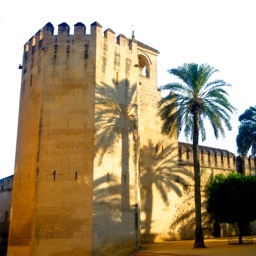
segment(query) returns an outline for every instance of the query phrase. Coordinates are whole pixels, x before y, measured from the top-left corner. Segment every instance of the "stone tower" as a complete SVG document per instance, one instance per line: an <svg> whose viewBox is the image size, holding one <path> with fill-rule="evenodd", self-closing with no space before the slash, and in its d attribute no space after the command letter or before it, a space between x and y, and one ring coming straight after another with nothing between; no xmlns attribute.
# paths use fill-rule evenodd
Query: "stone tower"
<svg viewBox="0 0 256 256"><path fill-rule="evenodd" d="M138 248L140 241L140 204L139 165L145 166L145 161L152 153L147 145L153 145L154 150L164 150L159 120L156 114L156 104L160 96L157 90L157 59L158 51L136 40L133 36L130 40L121 34L117 37L110 28L103 32L100 23L94 22L91 26L90 33L86 33L86 27L82 22L74 25L74 34L70 35L70 26L65 23L60 24L56 36L52 24L48 23L25 44L22 70L21 91L13 190L8 251L8 255L37 256L127 255Z"/></svg>

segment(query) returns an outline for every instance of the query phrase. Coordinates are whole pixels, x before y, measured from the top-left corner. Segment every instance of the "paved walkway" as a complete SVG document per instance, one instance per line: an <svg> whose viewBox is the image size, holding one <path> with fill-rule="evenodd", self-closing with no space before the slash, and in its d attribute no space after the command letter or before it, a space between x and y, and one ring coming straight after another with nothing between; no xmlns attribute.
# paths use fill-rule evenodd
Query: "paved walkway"
<svg viewBox="0 0 256 256"><path fill-rule="evenodd" d="M195 241L190 240L176 241L172 241L164 243L154 243L142 244L139 252L132 254L132 256L176 256L174 255L181 256L240 256L256 256L256 237L253 238L253 244L233 245L228 244L228 238L210 239L205 239L205 244L207 248L197 249L193 248L193 242Z"/></svg>

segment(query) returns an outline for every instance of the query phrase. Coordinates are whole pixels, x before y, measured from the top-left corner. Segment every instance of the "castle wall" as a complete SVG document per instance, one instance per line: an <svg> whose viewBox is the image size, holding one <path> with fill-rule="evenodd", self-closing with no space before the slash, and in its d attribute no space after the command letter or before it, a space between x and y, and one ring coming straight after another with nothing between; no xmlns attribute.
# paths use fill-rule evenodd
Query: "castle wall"
<svg viewBox="0 0 256 256"><path fill-rule="evenodd" d="M93 168L94 102L95 68L95 35L88 36L84 34L84 25L80 24L76 26L74 35L69 35L69 26L64 23L58 26L58 35L53 35L53 27L49 23L41 30L26 44L24 54L18 135L14 180L12 212L8 255L59 255L90 255L92 242L92 212Z"/></svg>
<svg viewBox="0 0 256 256"><path fill-rule="evenodd" d="M156 145L150 141L149 146L144 146L141 151L141 167L140 171L141 179L141 207L142 211L141 218L141 237L142 242L148 242L153 241L158 242L169 240L194 239L194 235L195 225L194 220L195 216L194 201L194 175L192 149L192 144L179 142L177 146L173 148L170 143L168 147L164 147L161 143ZM212 237L213 224L206 210L206 187L212 175L222 174L227 175L233 171L237 170L237 160L234 154L226 150L200 146L200 153L202 205L202 224L205 237ZM222 236L229 236L237 234L237 227L233 225L222 225ZM251 157L244 159L245 175L252 174L255 166ZM254 230L254 224L252 224L252 230ZM145 153L145 158L142 157Z"/></svg>
<svg viewBox="0 0 256 256"><path fill-rule="evenodd" d="M34 67L39 67L38 63L40 62L41 55L37 49L38 54L34 54L36 41L34 36L24 47L22 78L21 82L20 101L19 118L17 138L16 155L14 175L13 185L12 206L10 221L9 240L9 255L14 255L17 249L22 255L31 255L31 244L33 237L34 230L33 230L35 214L35 200L36 182L37 156L39 145L39 137L38 137L40 118L40 113L42 94L42 89L41 85L42 81L42 72L38 72ZM35 81L40 80L39 86L35 86Z"/></svg>
<svg viewBox="0 0 256 256"><path fill-rule="evenodd" d="M184 177L185 173L179 173L177 162L178 157L177 152L178 142L176 137L170 138L161 133L161 121L158 112L158 108L157 104L161 97L157 87L157 57L158 53L149 48L143 48L143 45L138 44L139 52L139 90L138 94L139 100L139 125L140 147L140 182L141 204L141 240L144 241L152 240L161 233L168 232L168 223L173 212L175 203L179 198L182 189L182 185L178 184L175 180L177 176ZM143 75L143 67L145 64L146 70Z"/></svg>
<svg viewBox="0 0 256 256"><path fill-rule="evenodd" d="M9 176L5 178L0 180L0 256L6 256L7 254L8 237L9 231L10 212L11 204L12 188L12 184L13 176Z"/></svg>
<svg viewBox="0 0 256 256"><path fill-rule="evenodd" d="M22 73L18 130L9 237L8 256L20 255L25 256L106 255L121 256L128 255L138 249L141 241L159 241L163 239L192 239L194 235L194 199L192 153L191 147L187 144L179 143L176 137L170 138L161 133L161 121L158 115L157 104L161 96L157 88L157 61L158 51L136 40L133 34L131 40L121 34L116 37L115 32L110 29L103 31L101 25L96 22L91 25L90 35L86 33L86 27L81 23L75 24L74 35L69 35L70 26L65 23L60 24L56 35L50 22L28 41L25 46ZM205 198L204 189L211 176L220 173L229 173L237 168L235 156L228 151L202 147L200 157L203 199L203 207ZM255 160L251 157L240 162L246 174L255 174ZM203 224L205 235L209 234L210 224L207 213L203 209Z"/></svg>
<svg viewBox="0 0 256 256"><path fill-rule="evenodd" d="M74 35L69 34L70 27L65 23L58 25L58 35L54 35L54 27L49 23L27 42L24 48L19 120L14 179L12 211L8 255L99 255L124 255L136 250L139 245L139 188L138 159L139 155L138 114L138 54L137 43L120 34L116 39L113 30L107 29L103 34L101 25L96 22L91 25L91 33L87 35L85 26L81 23L75 24ZM102 89L111 106L116 105L116 109L109 114L116 115L114 124L107 128L101 118L107 111L108 105L99 105ZM106 116L107 125L112 117ZM113 131L110 138L108 130Z"/></svg>
<svg viewBox="0 0 256 256"><path fill-rule="evenodd" d="M180 197L175 203L169 219L166 223L169 232L159 233L157 235L158 240L171 240L190 239L194 239L194 235L195 225L194 220L195 216L194 203L194 184L193 177L194 173L192 153L192 145L187 143L179 142L178 149L178 168L186 172L188 177L184 177L182 193ZM234 154L226 150L202 146L199 146L200 154L201 180L202 220L202 225L205 238L211 238L213 234L213 224L206 210L206 187L209 182L211 177L220 174L228 175L232 172L237 170L237 159ZM238 235L238 230L236 225L226 224L222 224L221 236L229 236ZM245 166L244 175L254 175L253 170L256 165L251 163L250 169L247 164L252 157L244 159L245 163L244 168ZM251 223L251 229L254 235L255 232L255 223Z"/></svg>
<svg viewBox="0 0 256 256"><path fill-rule="evenodd" d="M97 49L96 72L95 141L94 180L93 221L93 251L95 255L128 255L137 249L139 245L139 228L135 219L140 217L136 215L138 200L138 166L137 162L138 154L134 149L136 145L137 133L137 108L134 106L137 101L138 73L134 66L137 62L137 48L135 43L128 39L123 34L116 37L114 31L108 29L103 32L99 24L97 30Z"/></svg>

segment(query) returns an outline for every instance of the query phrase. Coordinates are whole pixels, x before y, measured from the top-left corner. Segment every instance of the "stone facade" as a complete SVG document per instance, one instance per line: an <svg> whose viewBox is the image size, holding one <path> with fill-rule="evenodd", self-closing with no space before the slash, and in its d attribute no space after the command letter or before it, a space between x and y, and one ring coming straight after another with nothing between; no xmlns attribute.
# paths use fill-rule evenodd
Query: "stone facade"
<svg viewBox="0 0 256 256"><path fill-rule="evenodd" d="M74 27L74 34L70 35L70 26L65 23L59 24L57 35L54 35L54 28L50 22L40 30L25 44L22 71L18 131L9 235L8 256L72 256L90 255L97 256L125 256L138 249L141 241L159 241L163 239L182 239L191 238L193 230L193 174L191 162L191 152L187 144L178 143L177 138L169 138L161 134L161 121L157 114L157 103L161 97L157 87L157 50L136 40L133 34L130 39L121 34L116 37L112 29L102 30L100 23L94 22L87 33L84 23L77 23ZM212 173L229 172L234 168L234 155L226 151L202 148L201 163L204 186Z"/></svg>
<svg viewBox="0 0 256 256"><path fill-rule="evenodd" d="M10 212L11 206L12 186L13 176L9 176L0 180L0 256L6 256L8 236L9 230Z"/></svg>
<svg viewBox="0 0 256 256"><path fill-rule="evenodd" d="M117 37L111 28L103 32L100 23L94 22L90 28L90 33L86 33L85 24L77 23L74 27L74 35L69 34L70 26L64 22L58 26L58 33L54 36L54 28L50 22L35 34L25 45L23 58L18 131L14 177L8 255L44 255L126 255L138 249L140 241L140 211L139 164L141 157L146 159L149 152L140 154L140 148L147 147L151 142L155 146L165 139L160 133L160 125L156 105L160 97L157 87L157 59L158 51L136 40L133 35L130 40L121 34ZM165 145L169 145L171 140L166 138Z"/></svg>
<svg viewBox="0 0 256 256"><path fill-rule="evenodd" d="M187 143L179 142L177 148L173 149L176 153L176 156L171 164L168 160L166 161L164 152L153 157L157 162L155 165L149 162L150 166L158 166L154 169L149 171L145 178L142 168L141 173L142 227L142 241L149 242L160 242L164 240L170 240L193 239L195 227L194 220L194 190L192 145ZM236 170L236 160L235 155L226 150L200 146L201 186L202 184L202 211L204 232L206 237L211 236L211 221L206 213L205 206L205 187L209 181L211 175L215 175L220 173L227 174ZM145 216L145 222L143 222L143 216ZM229 233L228 230L225 234Z"/></svg>

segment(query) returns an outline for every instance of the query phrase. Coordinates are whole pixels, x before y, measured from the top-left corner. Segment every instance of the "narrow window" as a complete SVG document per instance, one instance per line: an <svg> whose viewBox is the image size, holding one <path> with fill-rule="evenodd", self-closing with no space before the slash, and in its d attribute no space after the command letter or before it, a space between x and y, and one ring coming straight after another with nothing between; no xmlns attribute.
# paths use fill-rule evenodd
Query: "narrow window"
<svg viewBox="0 0 256 256"><path fill-rule="evenodd" d="M142 55L139 55L138 57L138 61L139 75L145 77L149 77L150 75L149 67L149 63L146 57Z"/></svg>
<svg viewBox="0 0 256 256"><path fill-rule="evenodd" d="M58 45L55 45L54 48L54 59L56 59L57 55Z"/></svg>
<svg viewBox="0 0 256 256"><path fill-rule="evenodd" d="M67 56L67 58L69 58L70 48L70 46L68 45L66 50Z"/></svg>

